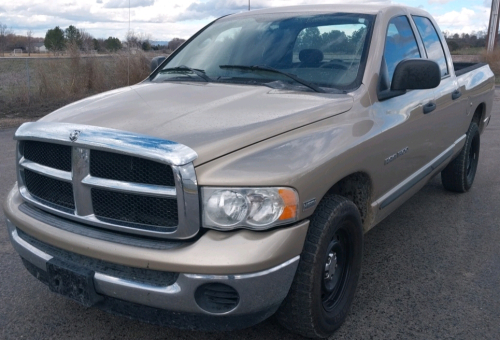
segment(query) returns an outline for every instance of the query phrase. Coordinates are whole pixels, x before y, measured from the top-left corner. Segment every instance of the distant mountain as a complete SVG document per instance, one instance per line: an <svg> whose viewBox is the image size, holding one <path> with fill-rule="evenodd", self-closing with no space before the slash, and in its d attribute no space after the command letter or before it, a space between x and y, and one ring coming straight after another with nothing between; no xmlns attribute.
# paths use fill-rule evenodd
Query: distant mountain
<svg viewBox="0 0 500 340"><path fill-rule="evenodd" d="M151 45L160 45L167 46L169 42L170 41L150 41Z"/></svg>

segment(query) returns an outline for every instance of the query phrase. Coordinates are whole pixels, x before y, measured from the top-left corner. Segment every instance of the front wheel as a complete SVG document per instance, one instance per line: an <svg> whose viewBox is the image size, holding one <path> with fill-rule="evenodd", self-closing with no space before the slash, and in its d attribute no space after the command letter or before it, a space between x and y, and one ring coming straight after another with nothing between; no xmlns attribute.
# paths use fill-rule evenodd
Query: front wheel
<svg viewBox="0 0 500 340"><path fill-rule="evenodd" d="M442 184L446 190L463 193L468 191L471 187L473 183L478 165L480 146L480 135L478 126L476 122L472 122L466 135L466 141L464 147L456 158L451 162L447 166L441 173Z"/></svg>
<svg viewBox="0 0 500 340"><path fill-rule="evenodd" d="M358 281L360 276L363 244L363 230L359 210L352 202L340 196L332 195L323 199L312 217L304 247L295 277L288 295L277 313L278 320L284 327L293 332L312 338L324 338L332 334L344 321L351 306Z"/></svg>

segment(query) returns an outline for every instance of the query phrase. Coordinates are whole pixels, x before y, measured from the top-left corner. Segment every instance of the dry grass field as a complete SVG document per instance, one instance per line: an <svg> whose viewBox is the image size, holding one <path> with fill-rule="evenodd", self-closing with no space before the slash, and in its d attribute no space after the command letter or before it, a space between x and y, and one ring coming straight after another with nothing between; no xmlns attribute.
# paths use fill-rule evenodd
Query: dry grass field
<svg viewBox="0 0 500 340"><path fill-rule="evenodd" d="M146 78L150 71L150 60L155 55L140 53L133 54L117 54L95 57L76 55L69 57L45 58L0 58L0 120L32 119L46 114L70 102L98 93L136 83ZM130 79L128 75L128 65L130 61Z"/></svg>

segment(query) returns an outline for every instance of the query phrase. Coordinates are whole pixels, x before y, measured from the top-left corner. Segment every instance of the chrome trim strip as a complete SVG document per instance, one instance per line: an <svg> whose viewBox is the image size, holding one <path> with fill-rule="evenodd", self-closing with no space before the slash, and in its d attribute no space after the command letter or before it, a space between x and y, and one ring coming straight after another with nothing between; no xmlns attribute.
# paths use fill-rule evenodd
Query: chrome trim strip
<svg viewBox="0 0 500 340"><path fill-rule="evenodd" d="M33 246L19 237L16 227L13 225L9 219L7 219L6 222L11 243L20 256L31 263L46 272L46 263L52 259L52 256L44 252Z"/></svg>
<svg viewBox="0 0 500 340"><path fill-rule="evenodd" d="M108 190L122 192L132 193L150 196L155 196L176 198L176 188L157 185L153 185L120 181L93 177L89 175L83 179L81 183L87 186L105 189Z"/></svg>
<svg viewBox="0 0 500 340"><path fill-rule="evenodd" d="M200 204L197 181L194 165L191 163L181 166L172 166L175 180L178 206L178 227L174 237L181 239L186 239L192 237L197 234L200 228Z"/></svg>
<svg viewBox="0 0 500 340"><path fill-rule="evenodd" d="M33 162L22 157L19 162L20 167L27 169L50 178L61 180L67 182L72 182L71 172L68 172L49 167Z"/></svg>
<svg viewBox="0 0 500 340"><path fill-rule="evenodd" d="M43 122L31 122L22 124L15 133L14 139L20 140L54 141L60 144L109 151L135 156L139 155L144 158L171 165L180 166L194 161L197 157L196 152L187 146L171 141L154 137L118 130L86 125L65 123ZM72 142L69 137L75 131L79 131L78 138Z"/></svg>
<svg viewBox="0 0 500 340"><path fill-rule="evenodd" d="M114 295L117 295L116 290L117 290L116 286L121 286L123 290L129 290L127 289L135 290L134 294L138 294L137 290L138 291L146 291L148 295L152 293L161 294L175 294L180 293L181 289L177 283L175 283L169 286L154 286L138 282L123 279L96 272L94 275L94 279L97 291L105 293L110 291L114 291ZM111 289L109 288L114 287Z"/></svg>
<svg viewBox="0 0 500 340"><path fill-rule="evenodd" d="M297 255L297 256L279 265L266 270L254 273L249 274L231 275L216 275L194 274L184 274L186 277L194 279L213 280L224 280L233 279L237 280L253 278L263 276L277 271L295 262L299 261L301 255Z"/></svg>
<svg viewBox="0 0 500 340"><path fill-rule="evenodd" d="M424 166L408 177L384 195L371 204L374 207L378 206L378 209L383 209L391 203L396 199L400 197L405 192L412 187L419 181L423 179L429 175L443 163L447 159L453 155L453 149L460 143L465 140L466 136L465 134L458 139L449 147Z"/></svg>
<svg viewBox="0 0 500 340"><path fill-rule="evenodd" d="M73 191L75 206L75 214L79 216L86 216L93 215L93 210L91 192L91 188L82 185L82 180L88 176L90 172L90 150L88 149L77 147L72 147L72 177Z"/></svg>

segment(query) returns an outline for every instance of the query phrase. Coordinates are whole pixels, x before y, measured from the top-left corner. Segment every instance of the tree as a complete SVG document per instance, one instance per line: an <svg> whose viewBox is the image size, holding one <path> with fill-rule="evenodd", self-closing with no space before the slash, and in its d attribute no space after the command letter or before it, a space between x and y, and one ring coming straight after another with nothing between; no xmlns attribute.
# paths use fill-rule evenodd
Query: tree
<svg viewBox="0 0 500 340"><path fill-rule="evenodd" d="M174 50L175 50L180 46L186 41L185 39L175 38L168 43L168 49L173 51Z"/></svg>
<svg viewBox="0 0 500 340"><path fill-rule="evenodd" d="M122 48L122 44L120 40L118 38L112 37L107 37L109 38L104 41L105 45L105 48L110 51L113 52L114 52Z"/></svg>
<svg viewBox="0 0 500 340"><path fill-rule="evenodd" d="M297 38L297 40L296 47L297 47L299 51L304 49L311 48L317 48L321 46L322 44L322 40L319 29L316 27L310 27L305 29L301 32Z"/></svg>
<svg viewBox="0 0 500 340"><path fill-rule="evenodd" d="M75 46L81 47L82 39L80 30L78 30L75 26L71 25L67 28L66 28L64 33L67 44L77 45Z"/></svg>
<svg viewBox="0 0 500 340"><path fill-rule="evenodd" d="M80 45L79 45L82 50L87 52L93 49L94 49L93 38L90 34L83 29L81 29L79 30L80 36Z"/></svg>
<svg viewBox="0 0 500 340"><path fill-rule="evenodd" d="M12 36L12 31L7 28L7 25L0 23L0 51L2 54L2 56L4 56L4 52L8 43L9 37L11 34Z"/></svg>
<svg viewBox="0 0 500 340"><path fill-rule="evenodd" d="M144 51L148 51L151 50L151 45L149 41L144 41L142 44L142 48Z"/></svg>
<svg viewBox="0 0 500 340"><path fill-rule="evenodd" d="M458 50L459 48L459 46L457 42L453 41L448 41L447 43L450 51L452 52Z"/></svg>
<svg viewBox="0 0 500 340"><path fill-rule="evenodd" d="M65 45L65 39L63 30L58 27L60 26L57 26L53 29L49 29L46 34L44 42L45 47L49 50L55 53L58 51L62 51L64 49Z"/></svg>

